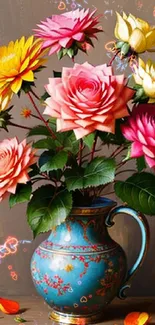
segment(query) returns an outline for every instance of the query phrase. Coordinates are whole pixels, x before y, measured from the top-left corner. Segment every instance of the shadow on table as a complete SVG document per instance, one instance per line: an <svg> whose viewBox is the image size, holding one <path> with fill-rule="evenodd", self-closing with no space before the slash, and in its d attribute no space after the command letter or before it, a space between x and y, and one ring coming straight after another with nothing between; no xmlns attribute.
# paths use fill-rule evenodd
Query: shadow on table
<svg viewBox="0 0 155 325"><path fill-rule="evenodd" d="M18 311L18 315L22 314L27 311L31 309L29 308L23 308Z"/></svg>
<svg viewBox="0 0 155 325"><path fill-rule="evenodd" d="M137 302L139 301L132 303L131 301L129 305L128 304L124 305L121 306L120 303L117 307L117 305L111 305L105 310L103 318L101 322L106 321L112 321L117 319L120 320L125 318L128 313L135 312L146 312L151 315L152 314L155 312L155 308L154 304L151 303L146 301L142 302ZM150 324L155 325L155 323L152 323Z"/></svg>
<svg viewBox="0 0 155 325"><path fill-rule="evenodd" d="M103 318L101 320L98 324L111 321L114 322L115 322L117 318L118 322L119 320L123 321L127 315L128 313L135 312L147 312L150 316L154 314L155 310L155 305L154 301L153 303L147 301L141 302L134 302L133 305L130 299L130 304L124 304L120 305L120 304L113 305L109 305L103 314ZM52 321L51 324L52 325L66 325L62 323L59 323L59 324ZM150 322L150 325L155 325L155 322Z"/></svg>

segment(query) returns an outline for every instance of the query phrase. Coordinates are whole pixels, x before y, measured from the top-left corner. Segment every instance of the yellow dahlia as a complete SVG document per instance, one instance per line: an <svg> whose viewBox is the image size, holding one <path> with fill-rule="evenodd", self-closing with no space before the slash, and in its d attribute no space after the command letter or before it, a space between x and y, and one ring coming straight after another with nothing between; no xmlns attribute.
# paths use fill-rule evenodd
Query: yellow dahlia
<svg viewBox="0 0 155 325"><path fill-rule="evenodd" d="M136 52L137 53L142 53L146 51L155 51L155 27L151 26L145 21L139 18L137 18L130 14L127 16L124 12L123 14L123 18L119 13L115 13L117 14L117 20L115 28L115 36L118 40L123 42L128 43L132 50Z"/></svg>
<svg viewBox="0 0 155 325"><path fill-rule="evenodd" d="M134 69L135 73L133 74L136 84L140 85L143 89L145 93L149 98L149 103L155 103L155 62L153 62L150 60L149 60L145 63L140 57L139 59L138 66L134 66Z"/></svg>
<svg viewBox="0 0 155 325"><path fill-rule="evenodd" d="M46 60L42 58L44 53L41 47L42 43L41 39L34 40L34 36L30 36L26 41L24 36L20 40L16 40L15 42L11 41L8 46L4 46L0 47L0 94L3 97L7 96L11 92L15 93L17 94L22 87L23 81L30 82L34 82L34 73Z"/></svg>

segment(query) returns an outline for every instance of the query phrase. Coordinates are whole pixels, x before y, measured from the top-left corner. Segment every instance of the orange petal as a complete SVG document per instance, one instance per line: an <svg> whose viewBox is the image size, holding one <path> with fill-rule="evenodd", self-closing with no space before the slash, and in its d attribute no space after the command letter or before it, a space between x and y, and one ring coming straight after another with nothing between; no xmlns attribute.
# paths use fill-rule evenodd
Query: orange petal
<svg viewBox="0 0 155 325"><path fill-rule="evenodd" d="M133 312L129 314L128 314L125 319L124 321L124 325L144 325L148 324L150 318L148 314L147 313Z"/></svg>
<svg viewBox="0 0 155 325"><path fill-rule="evenodd" d="M138 312L133 312L129 314L128 314L125 319L124 321L124 325L138 325L138 319L140 315L140 313Z"/></svg>
<svg viewBox="0 0 155 325"><path fill-rule="evenodd" d="M150 318L148 314L144 312L142 313L141 313L138 319L138 325L145 325L149 323Z"/></svg>
<svg viewBox="0 0 155 325"><path fill-rule="evenodd" d="M8 314L15 314L19 312L20 307L18 302L12 300L8 300L6 299L0 298L0 309L3 313Z"/></svg>

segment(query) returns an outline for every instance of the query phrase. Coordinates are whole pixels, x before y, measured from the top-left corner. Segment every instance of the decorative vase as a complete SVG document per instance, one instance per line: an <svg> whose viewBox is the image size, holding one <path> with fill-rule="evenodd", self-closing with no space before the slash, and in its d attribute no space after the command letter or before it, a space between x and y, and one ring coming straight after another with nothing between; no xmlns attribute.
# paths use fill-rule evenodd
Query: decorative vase
<svg viewBox="0 0 155 325"><path fill-rule="evenodd" d="M73 208L70 215L65 222L52 231L48 239L43 242L36 250L32 258L31 269L33 280L36 288L38 292L52 309L50 319L63 324L90 324L96 322L103 316L105 307L117 296L124 297L124 290L129 286L128 282L142 264L148 247L149 235L149 228L146 218L132 209L124 206L114 208L116 204L115 202L105 198L98 198L95 203L90 207ZM138 223L140 227L142 236L142 246L137 261L131 269L127 272L127 263L125 254L123 250L109 235L107 228L113 225L113 219L115 214L125 213L133 217Z"/></svg>

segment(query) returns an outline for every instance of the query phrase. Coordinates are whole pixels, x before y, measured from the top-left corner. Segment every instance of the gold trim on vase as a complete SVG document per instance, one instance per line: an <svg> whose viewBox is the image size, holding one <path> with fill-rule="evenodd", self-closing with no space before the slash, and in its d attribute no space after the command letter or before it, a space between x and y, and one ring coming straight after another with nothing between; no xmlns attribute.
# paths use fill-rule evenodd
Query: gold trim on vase
<svg viewBox="0 0 155 325"><path fill-rule="evenodd" d="M97 216L101 215L105 215L107 213L113 208L117 205L117 203L113 201L112 202L109 206L94 208L96 207L90 207L86 208L82 207L73 207L70 213L71 218L73 216L88 216L88 217L96 215Z"/></svg>
<svg viewBox="0 0 155 325"><path fill-rule="evenodd" d="M49 318L49 319L58 323L73 325L81 325L79 324L85 325L94 324L99 321L103 318L103 312L99 312L94 314L82 315L67 314L63 313L54 310L50 313Z"/></svg>
<svg viewBox="0 0 155 325"><path fill-rule="evenodd" d="M41 249L41 250L55 254L64 255L71 255L71 256L75 254L78 254L83 256L84 255L92 255L92 253L95 254L102 255L110 252L118 248L118 246L115 246L106 250L94 251L89 251L85 252L81 251L69 251L71 252L67 251L58 249L59 250L48 249L41 246L38 247Z"/></svg>

